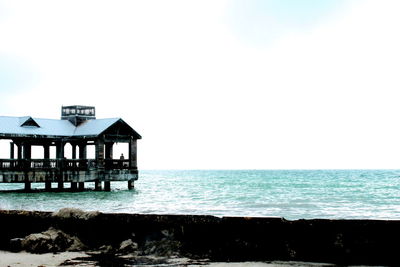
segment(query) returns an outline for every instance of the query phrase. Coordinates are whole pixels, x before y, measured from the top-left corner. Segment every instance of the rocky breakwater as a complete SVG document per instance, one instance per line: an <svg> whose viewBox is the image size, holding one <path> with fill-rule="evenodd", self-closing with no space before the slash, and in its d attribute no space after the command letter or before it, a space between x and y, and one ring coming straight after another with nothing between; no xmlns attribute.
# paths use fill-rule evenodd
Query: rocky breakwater
<svg viewBox="0 0 400 267"><path fill-rule="evenodd" d="M129 254L135 257L150 255L166 257L179 256L198 259L206 258L215 261L269 261L280 260L322 262L329 262L343 264L400 265L397 243L400 238L400 221L354 220L303 220L289 221L279 218L224 217L180 215L107 214L96 212L85 212L74 209L63 209L55 213L28 211L0 211L0 250L26 250L36 253L75 250L96 251L104 255L124 255Z"/></svg>

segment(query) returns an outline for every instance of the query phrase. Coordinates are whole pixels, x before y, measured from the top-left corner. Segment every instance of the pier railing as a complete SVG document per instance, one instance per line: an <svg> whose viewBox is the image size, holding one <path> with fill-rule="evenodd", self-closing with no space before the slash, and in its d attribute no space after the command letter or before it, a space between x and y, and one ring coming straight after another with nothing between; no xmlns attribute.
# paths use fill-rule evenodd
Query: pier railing
<svg viewBox="0 0 400 267"><path fill-rule="evenodd" d="M53 169L58 170L86 170L95 169L101 167L97 160L93 159L0 159L0 171L18 171L41 170L49 170ZM131 167L128 160L124 160L104 159L104 169L136 169Z"/></svg>
<svg viewBox="0 0 400 267"><path fill-rule="evenodd" d="M123 160L109 159L105 159L105 169L130 169L130 165L129 160Z"/></svg>

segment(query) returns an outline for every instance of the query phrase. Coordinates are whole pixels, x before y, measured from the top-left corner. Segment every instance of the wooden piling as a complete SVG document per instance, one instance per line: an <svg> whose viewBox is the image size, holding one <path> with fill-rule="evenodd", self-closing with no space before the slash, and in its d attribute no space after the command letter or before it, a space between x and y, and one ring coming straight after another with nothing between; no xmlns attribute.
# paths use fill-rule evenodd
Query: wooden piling
<svg viewBox="0 0 400 267"><path fill-rule="evenodd" d="M100 180L96 180L95 183L95 191L101 191L102 189L102 182Z"/></svg>
<svg viewBox="0 0 400 267"><path fill-rule="evenodd" d="M128 183L128 189L130 190L134 189L134 180L129 180Z"/></svg>
<svg viewBox="0 0 400 267"><path fill-rule="evenodd" d="M105 181L104 184L104 191L111 191L111 185L110 181Z"/></svg>
<svg viewBox="0 0 400 267"><path fill-rule="evenodd" d="M58 188L57 186L58 191L62 191L64 188L64 183L61 181L58 182Z"/></svg>
<svg viewBox="0 0 400 267"><path fill-rule="evenodd" d="M71 182L71 190L73 191L77 191L78 187L78 186L77 182Z"/></svg>
<svg viewBox="0 0 400 267"><path fill-rule="evenodd" d="M78 185L78 189L79 191L83 191L85 187L85 186L84 182L79 182Z"/></svg>
<svg viewBox="0 0 400 267"><path fill-rule="evenodd" d="M25 183L24 190L27 191L31 191L31 182L27 181L25 181Z"/></svg>
<svg viewBox="0 0 400 267"><path fill-rule="evenodd" d="M51 191L52 187L52 185L50 181L46 181L45 184L45 190L47 191Z"/></svg>

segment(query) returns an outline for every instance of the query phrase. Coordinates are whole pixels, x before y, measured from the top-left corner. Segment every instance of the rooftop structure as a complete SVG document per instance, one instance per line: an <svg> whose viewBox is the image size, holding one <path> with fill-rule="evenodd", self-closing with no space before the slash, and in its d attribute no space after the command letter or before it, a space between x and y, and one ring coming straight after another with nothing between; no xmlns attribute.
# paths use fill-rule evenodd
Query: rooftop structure
<svg viewBox="0 0 400 267"><path fill-rule="evenodd" d="M7 183L25 183L25 189L30 190L32 182L44 182L47 190L51 190L51 183L58 182L58 189L63 189L64 183L71 183L71 190L83 190L85 182L95 182L96 189L100 190L104 182L104 190L110 190L110 181L128 181L128 188L133 188L134 181L138 179L137 158L137 140L142 137L121 118L95 119L95 107L89 106L62 106L61 111L61 120L33 118L29 116L23 117L14 117L0 116L0 139L10 139L10 157L6 159L0 159L0 182ZM113 159L113 147L115 143L128 143L129 151L127 158ZM31 154L32 146L43 146L43 159L32 159ZM68 160L64 154L64 147L68 142L72 147L72 157ZM87 146L95 146L95 159L87 159ZM55 158L50 158L50 147L56 147Z"/></svg>

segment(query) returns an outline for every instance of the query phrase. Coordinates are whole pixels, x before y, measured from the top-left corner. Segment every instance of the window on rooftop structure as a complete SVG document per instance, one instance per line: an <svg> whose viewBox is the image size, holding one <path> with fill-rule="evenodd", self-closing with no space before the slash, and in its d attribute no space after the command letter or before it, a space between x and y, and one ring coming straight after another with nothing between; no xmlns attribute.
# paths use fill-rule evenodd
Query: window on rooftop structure
<svg viewBox="0 0 400 267"><path fill-rule="evenodd" d="M19 126L24 127L40 127L38 123L33 119L30 117L28 118Z"/></svg>
<svg viewBox="0 0 400 267"><path fill-rule="evenodd" d="M72 114L75 114L75 111L77 110L73 109L71 111Z"/></svg>

